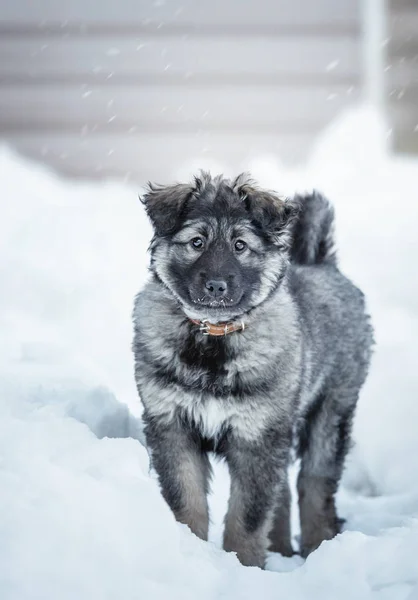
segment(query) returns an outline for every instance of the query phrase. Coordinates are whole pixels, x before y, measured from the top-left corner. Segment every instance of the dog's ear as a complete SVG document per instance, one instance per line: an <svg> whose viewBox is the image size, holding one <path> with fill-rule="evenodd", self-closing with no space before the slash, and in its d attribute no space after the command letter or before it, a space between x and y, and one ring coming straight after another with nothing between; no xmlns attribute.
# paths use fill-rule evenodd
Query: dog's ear
<svg viewBox="0 0 418 600"><path fill-rule="evenodd" d="M277 246L286 250L290 249L294 224L300 209L298 200L295 198L285 198L273 192L260 189L249 179L242 181L243 176L240 176L235 182L235 190L245 204L247 210L250 214L252 220L257 227Z"/></svg>
<svg viewBox="0 0 418 600"><path fill-rule="evenodd" d="M168 235L176 229L181 218L194 191L194 186L190 184L178 184L167 186L162 186L149 183L148 188L143 197L140 197L141 202L145 205L146 211L157 235Z"/></svg>
<svg viewBox="0 0 418 600"><path fill-rule="evenodd" d="M299 212L299 203L292 198L284 198L274 193L265 191L256 190L255 193L250 193L245 200L249 209L253 216L253 219L260 228L276 246L286 251L290 249L293 236L294 225Z"/></svg>

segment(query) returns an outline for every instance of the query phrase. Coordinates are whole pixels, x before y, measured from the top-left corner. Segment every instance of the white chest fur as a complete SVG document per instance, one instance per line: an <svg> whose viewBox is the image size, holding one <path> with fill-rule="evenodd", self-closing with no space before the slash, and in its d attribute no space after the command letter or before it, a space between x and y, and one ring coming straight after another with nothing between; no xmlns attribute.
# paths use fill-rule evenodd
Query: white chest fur
<svg viewBox="0 0 418 600"><path fill-rule="evenodd" d="M170 386L163 389L149 384L144 392L149 401L145 402L149 413L160 417L165 421L170 422L179 411L198 427L201 435L211 439L217 439L226 427L231 427L237 435L245 439L252 439L258 436L262 430L266 426L271 415L271 405L267 403L261 405L257 403L252 405L247 402L243 404L231 397L219 398L201 394L197 392L190 393L177 386Z"/></svg>

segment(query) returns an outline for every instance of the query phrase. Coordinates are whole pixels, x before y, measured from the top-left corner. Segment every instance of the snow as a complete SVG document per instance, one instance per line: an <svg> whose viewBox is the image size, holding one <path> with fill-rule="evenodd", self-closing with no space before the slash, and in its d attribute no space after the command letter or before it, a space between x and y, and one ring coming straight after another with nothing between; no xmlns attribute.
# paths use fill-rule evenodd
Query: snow
<svg viewBox="0 0 418 600"><path fill-rule="evenodd" d="M339 512L348 519L344 533L323 545L306 560L270 555L266 571L241 566L234 555L224 553L218 545L229 480L224 464L216 464L215 495L210 499L214 522L209 543L202 542L175 521L161 497L143 446L139 406L132 374L130 314L134 295L147 276L146 251L151 232L134 188L114 182L74 184L2 148L0 152L1 211L0 230L0 592L1 600L182 599L264 599L289 598L418 600L418 374L415 349L418 332L418 288L414 262L418 255L417 216L418 160L390 157L385 123L367 107L345 115L321 136L307 166L286 170L275 157L255 157L249 166L261 183L288 193L314 186L326 192L336 205L338 241L342 268L365 290L376 329L376 348L371 375L361 397L355 427L355 444L338 498ZM297 536L297 513L292 514Z"/></svg>

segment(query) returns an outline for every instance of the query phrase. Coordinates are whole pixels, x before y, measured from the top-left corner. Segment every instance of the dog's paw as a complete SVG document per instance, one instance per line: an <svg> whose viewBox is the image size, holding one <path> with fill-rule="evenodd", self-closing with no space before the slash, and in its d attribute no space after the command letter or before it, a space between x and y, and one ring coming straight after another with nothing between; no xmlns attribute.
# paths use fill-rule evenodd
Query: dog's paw
<svg viewBox="0 0 418 600"><path fill-rule="evenodd" d="M272 552L278 553L285 557L290 557L296 554L290 542L286 540L275 540L271 541L269 549Z"/></svg>

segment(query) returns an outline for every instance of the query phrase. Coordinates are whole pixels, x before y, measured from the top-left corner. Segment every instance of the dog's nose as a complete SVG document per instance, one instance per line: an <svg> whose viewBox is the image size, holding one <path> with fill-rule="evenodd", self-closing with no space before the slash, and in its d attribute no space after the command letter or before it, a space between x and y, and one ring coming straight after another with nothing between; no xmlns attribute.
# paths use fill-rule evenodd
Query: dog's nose
<svg viewBox="0 0 418 600"><path fill-rule="evenodd" d="M215 298L223 297L226 293L227 289L227 283L222 280L208 280L205 284L205 288L208 294Z"/></svg>

